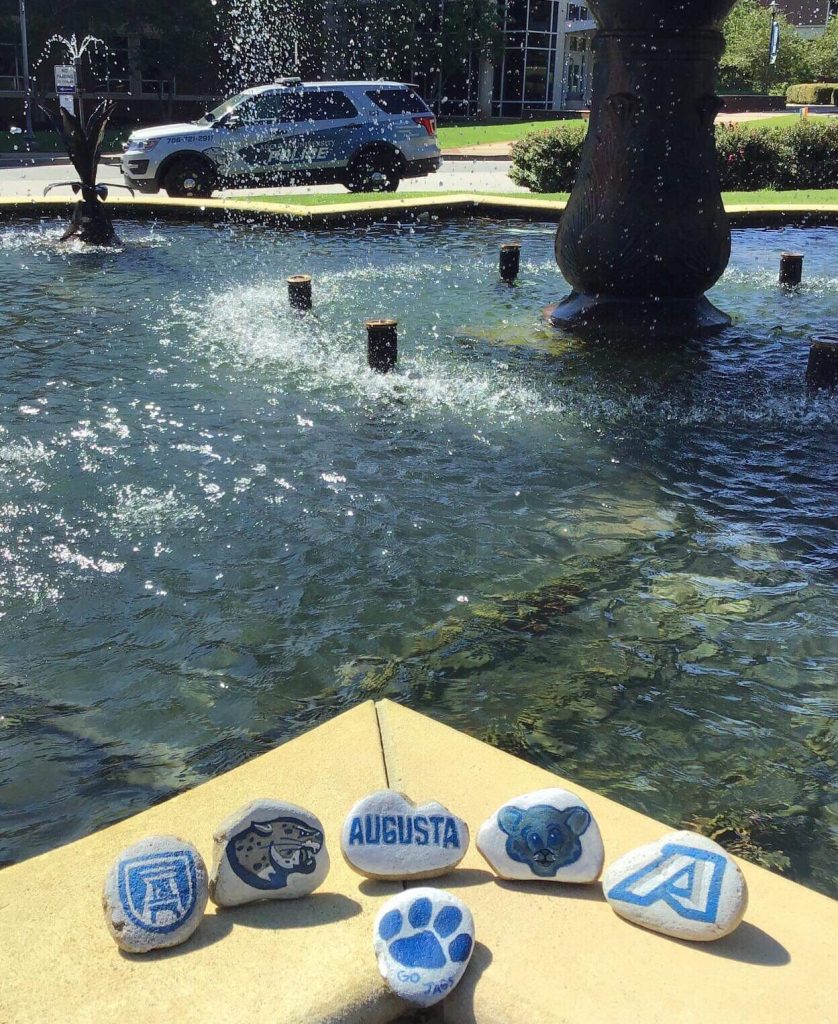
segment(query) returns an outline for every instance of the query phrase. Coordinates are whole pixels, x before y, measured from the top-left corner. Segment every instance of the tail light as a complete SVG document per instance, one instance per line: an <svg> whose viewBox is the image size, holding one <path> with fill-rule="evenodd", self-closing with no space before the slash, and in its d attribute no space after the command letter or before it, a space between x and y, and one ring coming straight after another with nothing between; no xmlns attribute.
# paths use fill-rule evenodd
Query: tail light
<svg viewBox="0 0 838 1024"><path fill-rule="evenodd" d="M436 134L436 122L434 116L419 116L414 118L414 122L424 127L428 135L432 136Z"/></svg>

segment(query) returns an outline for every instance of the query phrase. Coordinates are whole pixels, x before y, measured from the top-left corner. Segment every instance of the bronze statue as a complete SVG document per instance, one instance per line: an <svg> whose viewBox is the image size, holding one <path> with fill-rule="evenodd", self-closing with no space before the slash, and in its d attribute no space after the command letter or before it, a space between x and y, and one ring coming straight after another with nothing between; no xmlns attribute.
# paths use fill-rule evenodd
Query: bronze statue
<svg viewBox="0 0 838 1024"><path fill-rule="evenodd" d="M722 103L715 93L717 66L725 44L720 29L734 0L589 0L588 5L600 26L594 41L595 58L592 109L578 177L556 236L556 259L573 292L546 313L553 325L611 336L680 335L717 331L731 322L703 296L723 274L730 256L730 230L721 199L713 125Z"/></svg>
<svg viewBox="0 0 838 1024"><path fill-rule="evenodd" d="M118 245L119 241L108 213L103 204L108 194L108 186L95 184L105 129L116 105L113 101L104 101L92 112L85 125L77 115L60 108L60 124L50 111L42 107L65 144L71 161L79 176L79 181L56 183L49 186L43 191L45 196L51 189L69 184L75 194L82 194L74 209L70 224L60 240L64 241L76 235L85 243L103 246Z"/></svg>

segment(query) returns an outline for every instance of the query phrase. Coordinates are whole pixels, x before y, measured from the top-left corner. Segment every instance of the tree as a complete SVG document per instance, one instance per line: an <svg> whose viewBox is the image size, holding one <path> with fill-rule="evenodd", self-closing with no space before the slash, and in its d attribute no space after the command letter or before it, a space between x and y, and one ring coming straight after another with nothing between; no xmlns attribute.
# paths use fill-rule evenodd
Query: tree
<svg viewBox="0 0 838 1024"><path fill-rule="evenodd" d="M838 82L838 15L830 19L825 33L810 44L810 58L812 77L812 81Z"/></svg>
<svg viewBox="0 0 838 1024"><path fill-rule="evenodd" d="M764 92L781 92L787 83L806 81L810 73L810 46L788 22L782 14L777 14L781 35L781 44L776 64L771 65L769 57L771 22L771 12L756 0L738 0L724 26L726 49L721 61L720 72L720 84L723 89Z"/></svg>

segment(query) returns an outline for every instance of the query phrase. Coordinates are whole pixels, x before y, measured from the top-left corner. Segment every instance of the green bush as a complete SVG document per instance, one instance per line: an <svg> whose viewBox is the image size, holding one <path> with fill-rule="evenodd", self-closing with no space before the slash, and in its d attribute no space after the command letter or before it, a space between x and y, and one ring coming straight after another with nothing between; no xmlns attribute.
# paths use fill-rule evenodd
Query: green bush
<svg viewBox="0 0 838 1024"><path fill-rule="evenodd" d="M838 83L803 83L790 86L786 92L786 99L787 103L810 105L838 105Z"/></svg>
<svg viewBox="0 0 838 1024"><path fill-rule="evenodd" d="M511 148L512 164L509 176L515 183L536 192L570 192L575 181L587 127L586 122L578 121L553 129L531 133L518 140Z"/></svg>
<svg viewBox="0 0 838 1024"><path fill-rule="evenodd" d="M762 189L818 189L838 187L838 120L830 118L803 118L789 126L761 128L746 124L717 124L716 143L720 181L723 191L756 191ZM534 192L567 192L571 190L577 175L586 124L573 124L528 135L513 145L510 179Z"/></svg>
<svg viewBox="0 0 838 1024"><path fill-rule="evenodd" d="M788 154L777 167L773 187L784 189L814 189L835 188L838 184L838 120L831 118L809 118L803 119L782 131L784 148Z"/></svg>
<svg viewBox="0 0 838 1024"><path fill-rule="evenodd" d="M715 130L719 175L723 191L752 191L774 187L773 181L778 165L789 158L783 147L782 138L785 134L783 129L750 130L742 124L718 124Z"/></svg>

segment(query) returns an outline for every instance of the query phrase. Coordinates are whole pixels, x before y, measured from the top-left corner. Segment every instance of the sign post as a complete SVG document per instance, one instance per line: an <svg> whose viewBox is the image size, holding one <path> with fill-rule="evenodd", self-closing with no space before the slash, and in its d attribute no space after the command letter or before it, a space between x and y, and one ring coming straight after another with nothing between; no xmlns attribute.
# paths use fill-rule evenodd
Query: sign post
<svg viewBox="0 0 838 1024"><path fill-rule="evenodd" d="M66 110L71 114L75 114L75 104L74 99L76 92L76 68L72 65L58 65L54 67L56 93L59 101L60 107Z"/></svg>

